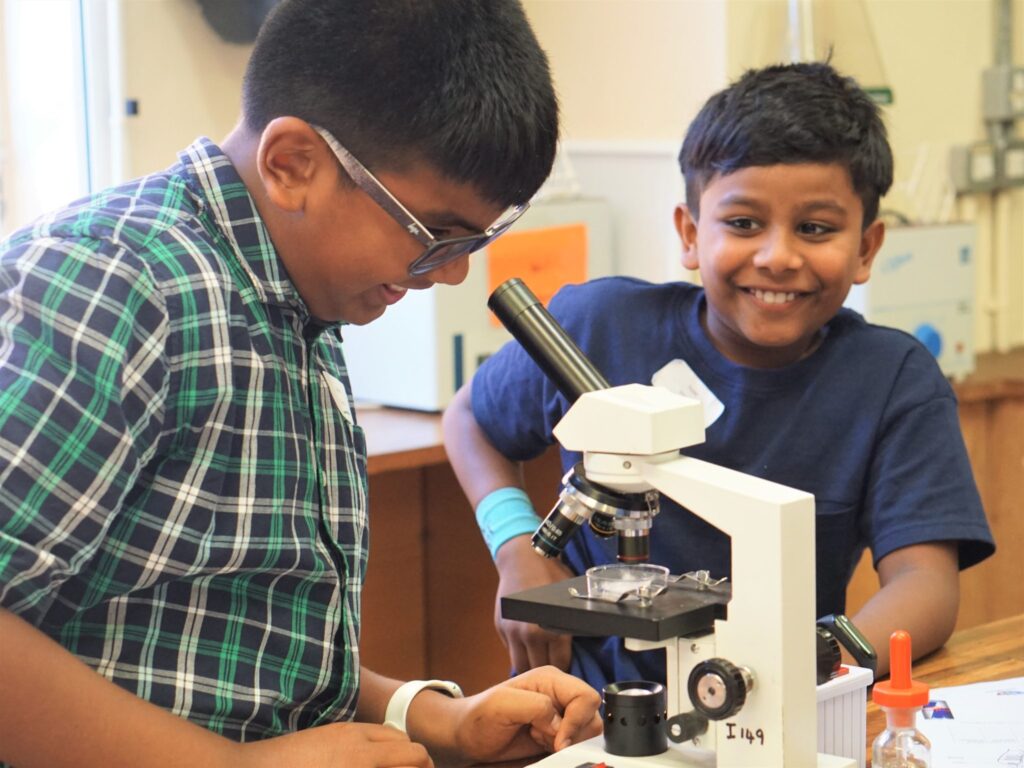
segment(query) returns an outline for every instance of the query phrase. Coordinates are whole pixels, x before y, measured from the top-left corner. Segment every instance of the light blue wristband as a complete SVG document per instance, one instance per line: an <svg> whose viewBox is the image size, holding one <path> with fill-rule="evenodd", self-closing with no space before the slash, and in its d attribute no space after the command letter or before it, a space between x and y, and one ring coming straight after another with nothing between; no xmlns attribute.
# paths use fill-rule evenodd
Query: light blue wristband
<svg viewBox="0 0 1024 768"><path fill-rule="evenodd" d="M478 525L493 560L499 548L509 540L517 536L534 533L541 522L524 490L516 487L505 487L496 490L484 497L477 506L475 512Z"/></svg>

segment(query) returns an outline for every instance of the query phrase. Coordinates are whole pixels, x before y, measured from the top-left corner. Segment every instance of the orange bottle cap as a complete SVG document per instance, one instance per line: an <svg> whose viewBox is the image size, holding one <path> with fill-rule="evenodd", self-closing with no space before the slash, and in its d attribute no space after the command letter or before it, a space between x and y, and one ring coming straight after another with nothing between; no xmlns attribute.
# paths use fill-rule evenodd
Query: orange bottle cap
<svg viewBox="0 0 1024 768"><path fill-rule="evenodd" d="M904 630L898 630L890 636L890 677L888 681L879 682L874 685L872 699L878 706L900 708L922 707L928 702L929 688L927 684L912 680L911 675L911 636Z"/></svg>

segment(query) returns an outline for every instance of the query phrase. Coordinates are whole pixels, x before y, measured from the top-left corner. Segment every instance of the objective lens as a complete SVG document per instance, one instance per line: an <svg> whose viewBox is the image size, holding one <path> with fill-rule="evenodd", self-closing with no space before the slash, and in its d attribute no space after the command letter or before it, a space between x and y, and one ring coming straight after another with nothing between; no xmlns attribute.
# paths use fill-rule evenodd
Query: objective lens
<svg viewBox="0 0 1024 768"><path fill-rule="evenodd" d="M571 496L561 498L541 524L533 535L531 541L534 550L545 557L552 558L560 555L569 539L587 518L588 510Z"/></svg>
<svg viewBox="0 0 1024 768"><path fill-rule="evenodd" d="M562 489L557 503L532 536L533 549L545 557L552 558L561 554L570 538L586 520L595 534L604 538L619 533L619 559L629 562L646 561L649 557L649 540L647 535L651 526L651 520L658 512L658 493L654 491L627 494L619 493L591 482L586 478L583 463L579 462L564 475ZM622 542L622 534L632 537L641 537L642 541Z"/></svg>
<svg viewBox="0 0 1024 768"><path fill-rule="evenodd" d="M595 511L591 517L589 524L592 531L597 535L603 538L609 537L615 534L614 519L614 515Z"/></svg>
<svg viewBox="0 0 1024 768"><path fill-rule="evenodd" d="M650 554L650 544L649 529L644 530L619 530L617 558L620 562L627 563L645 562L649 560Z"/></svg>

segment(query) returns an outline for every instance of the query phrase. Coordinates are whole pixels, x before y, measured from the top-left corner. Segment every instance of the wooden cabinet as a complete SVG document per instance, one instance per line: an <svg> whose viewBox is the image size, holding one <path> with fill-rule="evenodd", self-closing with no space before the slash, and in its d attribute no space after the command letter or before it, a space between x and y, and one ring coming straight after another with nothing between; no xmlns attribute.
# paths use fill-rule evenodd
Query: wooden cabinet
<svg viewBox="0 0 1024 768"><path fill-rule="evenodd" d="M399 678L436 678L457 680L467 693L478 692L509 675L508 657L492 621L498 577L478 530L471 507L463 495L441 445L439 416L383 409L359 411L358 418L368 437L370 488L370 556L362 604L363 621L361 640L362 661L373 671ZM556 449L527 466L527 484L537 509L545 509L553 503L560 473Z"/></svg>
<svg viewBox="0 0 1024 768"><path fill-rule="evenodd" d="M439 417L384 409L361 411L358 417L367 434L370 457L370 560L363 600L362 654L364 663L374 671L401 678L448 678L458 680L468 693L478 691L509 675L507 654L494 628L493 615L497 576L467 503L443 452ZM1024 381L1017 380L958 387L962 430L978 484L997 543L997 555L963 573L959 630L1024 612L1024 580L1019 576L1024 548ZM560 470L556 449L527 466L527 488L538 510L547 511L555 500ZM850 586L848 610L852 614L877 588L877 579L868 557L863 560Z"/></svg>

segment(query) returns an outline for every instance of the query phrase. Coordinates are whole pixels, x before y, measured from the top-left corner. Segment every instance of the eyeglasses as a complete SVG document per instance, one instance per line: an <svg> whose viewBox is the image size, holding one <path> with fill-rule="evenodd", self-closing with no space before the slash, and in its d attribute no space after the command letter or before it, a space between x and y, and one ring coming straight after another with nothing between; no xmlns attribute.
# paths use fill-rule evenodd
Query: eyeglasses
<svg viewBox="0 0 1024 768"><path fill-rule="evenodd" d="M408 265L408 273L413 276L423 275L465 255L481 249L506 231L529 208L529 203L512 206L490 226L481 233L458 237L438 239L395 198L385 186L326 130L314 125L314 129L324 140L334 153L342 167L354 183L419 242L426 247L424 252Z"/></svg>

